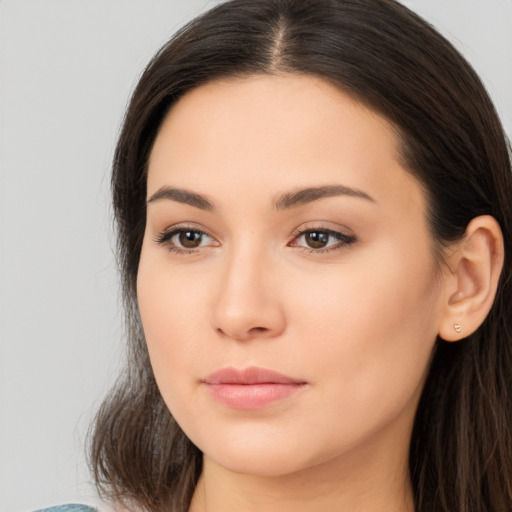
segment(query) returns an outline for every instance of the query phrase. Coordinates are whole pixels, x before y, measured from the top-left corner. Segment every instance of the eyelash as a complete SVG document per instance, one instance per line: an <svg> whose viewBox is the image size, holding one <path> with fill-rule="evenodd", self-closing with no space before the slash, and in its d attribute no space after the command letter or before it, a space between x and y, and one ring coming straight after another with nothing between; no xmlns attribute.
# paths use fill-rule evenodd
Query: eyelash
<svg viewBox="0 0 512 512"><path fill-rule="evenodd" d="M187 249L187 248L180 247L172 243L172 239L178 234L186 232L191 232L195 234L214 239L204 231L195 227L183 225L180 226L175 226L160 233L154 240L158 244L166 247L171 252L180 255L190 255L198 252L200 248Z"/></svg>
<svg viewBox="0 0 512 512"><path fill-rule="evenodd" d="M311 254L325 254L344 249L357 241L356 237L349 235L327 228L315 227L316 228L299 229L294 232L292 242L287 245L298 248ZM164 246L171 252L180 255L190 255L199 252L201 247L186 249L188 248L180 247L171 242L175 236L185 232L191 232L202 237L214 238L204 231L195 227L186 226L176 226L159 234L154 240L157 244ZM302 237L313 233L320 233L336 239L339 242L323 248L316 249L311 247L297 245L297 241Z"/></svg>
<svg viewBox="0 0 512 512"><path fill-rule="evenodd" d="M297 247L311 254L325 254L345 249L356 241L356 237L339 232L328 228L315 227L313 228L309 228L296 230L293 234L293 239L294 243L291 247ZM320 233L325 234L337 240L339 242L324 248L316 249L304 246L299 246L295 243L299 238L312 233Z"/></svg>

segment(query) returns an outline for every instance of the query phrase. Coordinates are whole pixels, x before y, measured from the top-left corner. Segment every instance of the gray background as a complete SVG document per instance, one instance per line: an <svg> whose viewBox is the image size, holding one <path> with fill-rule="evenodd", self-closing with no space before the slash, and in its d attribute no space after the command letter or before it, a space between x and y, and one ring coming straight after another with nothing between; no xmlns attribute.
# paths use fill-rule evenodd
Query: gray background
<svg viewBox="0 0 512 512"><path fill-rule="evenodd" d="M89 421L116 372L122 353L122 331L118 301L109 200L109 166L117 133L126 102L138 76L154 51L184 22L218 1L196 0L0 0L0 512L18 512L67 501L92 501L93 492L85 464L83 445ZM501 114L509 135L512 131L512 0L403 0L439 28L464 53L483 78Z"/></svg>

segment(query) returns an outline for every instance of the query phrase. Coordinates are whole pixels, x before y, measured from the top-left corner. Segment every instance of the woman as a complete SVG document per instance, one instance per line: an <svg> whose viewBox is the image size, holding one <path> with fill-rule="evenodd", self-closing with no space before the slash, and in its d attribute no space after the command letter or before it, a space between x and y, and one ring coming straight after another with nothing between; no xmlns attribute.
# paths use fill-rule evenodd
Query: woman
<svg viewBox="0 0 512 512"><path fill-rule="evenodd" d="M511 165L506 139L494 108L476 74L447 41L407 9L392 0L235 0L219 5L184 28L156 55L139 81L127 112L114 160L113 189L130 345L128 370L98 414L91 446L91 465L101 494L122 509L160 511L274 510L489 511L512 510L510 369L511 361Z"/></svg>

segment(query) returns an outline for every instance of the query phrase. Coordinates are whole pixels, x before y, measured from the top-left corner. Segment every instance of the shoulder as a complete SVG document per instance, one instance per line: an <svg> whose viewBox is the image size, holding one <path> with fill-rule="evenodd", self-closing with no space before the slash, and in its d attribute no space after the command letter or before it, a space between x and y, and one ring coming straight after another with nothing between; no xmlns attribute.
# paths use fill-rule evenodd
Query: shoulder
<svg viewBox="0 0 512 512"><path fill-rule="evenodd" d="M48 508L40 509L33 512L99 512L98 509L86 505L76 504L65 504L63 505L53 506Z"/></svg>

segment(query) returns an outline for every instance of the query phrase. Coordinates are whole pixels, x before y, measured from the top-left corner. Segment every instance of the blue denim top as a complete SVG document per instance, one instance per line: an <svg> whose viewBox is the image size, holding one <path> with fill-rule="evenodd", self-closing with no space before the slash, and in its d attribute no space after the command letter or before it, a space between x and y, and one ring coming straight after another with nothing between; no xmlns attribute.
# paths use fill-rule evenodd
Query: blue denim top
<svg viewBox="0 0 512 512"><path fill-rule="evenodd" d="M35 512L97 512L96 509L90 507L85 505L77 504L67 504L65 505L60 505L34 511Z"/></svg>

